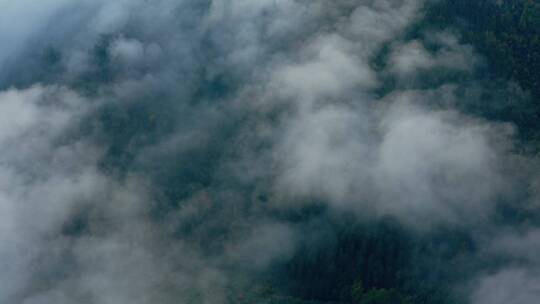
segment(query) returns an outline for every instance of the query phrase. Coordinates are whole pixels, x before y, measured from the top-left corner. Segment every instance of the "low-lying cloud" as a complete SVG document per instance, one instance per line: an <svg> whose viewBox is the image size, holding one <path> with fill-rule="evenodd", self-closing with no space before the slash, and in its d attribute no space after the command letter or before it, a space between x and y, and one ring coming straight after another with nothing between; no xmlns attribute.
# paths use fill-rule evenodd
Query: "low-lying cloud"
<svg viewBox="0 0 540 304"><path fill-rule="evenodd" d="M471 115L456 106L462 84L451 79L431 86L420 85L422 77L434 71L472 75L483 59L449 30L423 32L421 37L409 38L405 33L423 16L423 0L344 1L191 1L187 0L131 1L44 1L32 5L27 1L0 1L0 61L0 283L0 302L32 304L65 303L235 303L237 291L249 287L251 278L263 277L273 266L293 256L305 230L302 221L282 215L320 204L330 212L344 212L360 219L395 218L405 227L421 234L441 225L467 230L485 246L486 256L513 260L489 273L480 271L463 283L470 286L472 303L528 303L539 293L534 287L540 260L529 255L535 248L535 229L524 237L502 236L494 218L499 204L518 199L523 206L535 205L534 158L515 152L514 126ZM519 192L525 187L533 190L530 196Z"/></svg>

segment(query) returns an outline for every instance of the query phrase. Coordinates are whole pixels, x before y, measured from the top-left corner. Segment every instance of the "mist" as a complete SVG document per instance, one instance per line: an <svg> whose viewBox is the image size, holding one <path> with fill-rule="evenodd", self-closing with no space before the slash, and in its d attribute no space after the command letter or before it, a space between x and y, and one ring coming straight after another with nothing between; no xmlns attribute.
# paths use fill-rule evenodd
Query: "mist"
<svg viewBox="0 0 540 304"><path fill-rule="evenodd" d="M534 254L539 248L537 219L540 196L537 149L518 123L494 117L500 104L529 104L534 97L516 81L485 74L490 64L480 50L466 41L457 26L439 27L424 23L431 0L339 0L335 1L273 0L178 0L42 1L0 0L0 297L0 302L25 304L110 303L368 303L354 292L361 280L366 298L370 290L392 290L407 295L407 303L534 303L539 296L540 261Z"/></svg>

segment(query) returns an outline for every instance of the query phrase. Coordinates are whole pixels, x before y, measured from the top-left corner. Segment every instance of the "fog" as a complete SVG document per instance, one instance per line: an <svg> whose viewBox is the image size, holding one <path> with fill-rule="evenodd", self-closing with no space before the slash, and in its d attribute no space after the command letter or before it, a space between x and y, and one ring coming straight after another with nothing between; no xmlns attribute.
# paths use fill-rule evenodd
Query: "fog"
<svg viewBox="0 0 540 304"><path fill-rule="evenodd" d="M313 235L323 235L332 223L328 218L346 214L361 222L391 218L415 235L423 235L441 226L468 231L480 249L468 258L471 264L485 265L490 261L503 261L494 266L475 266L455 289L466 290L465 300L474 303L532 303L538 296L540 261L533 254L539 245L536 228L518 224L501 224L496 218L497 205L509 202L528 211L538 207L537 160L516 150L515 126L469 113L458 104L475 101L466 92L487 90L475 71L486 64L482 56L452 29L422 30L419 38L407 34L423 16L425 2L418 0L340 1L232 0L195 1L185 0L42 1L0 0L0 201L0 302L25 304L100 303L234 303L239 290L244 290L299 253L299 244L308 244ZM287 215L318 206L325 210L315 219L299 220ZM464 82L444 76L429 82L431 73L463 75Z"/></svg>

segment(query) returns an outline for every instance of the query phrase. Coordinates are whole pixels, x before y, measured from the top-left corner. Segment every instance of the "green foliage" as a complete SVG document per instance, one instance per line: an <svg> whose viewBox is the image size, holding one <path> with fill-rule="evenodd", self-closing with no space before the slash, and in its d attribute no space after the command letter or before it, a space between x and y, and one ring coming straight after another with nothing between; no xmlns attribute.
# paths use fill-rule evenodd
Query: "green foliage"
<svg viewBox="0 0 540 304"><path fill-rule="evenodd" d="M395 289L374 289L368 291L363 295L358 304L412 304L411 299L403 295Z"/></svg>
<svg viewBox="0 0 540 304"><path fill-rule="evenodd" d="M392 288L376 288L365 290L361 280L357 280L350 288L350 297L353 304L412 304L412 298L407 296L400 292L396 289Z"/></svg>
<svg viewBox="0 0 540 304"><path fill-rule="evenodd" d="M540 2L533 0L505 0L501 1L483 0L476 1L464 0L433 1L426 6L425 18L421 23L414 27L413 32L417 35L426 29L441 30L449 29L459 32L462 42L473 45L478 53L487 59L487 65L480 76L485 78L487 83L500 79L502 83L507 83L511 80L515 80L527 92L531 95L530 100L516 104L509 101L503 106L492 101L496 98L488 98L482 99L483 104L473 106L477 109L465 108L467 112L493 119L510 122L518 126L518 133L523 141L540 141Z"/></svg>
<svg viewBox="0 0 540 304"><path fill-rule="evenodd" d="M363 285L361 280L357 280L352 286L350 291L353 302L358 303L360 302L364 295L364 290Z"/></svg>

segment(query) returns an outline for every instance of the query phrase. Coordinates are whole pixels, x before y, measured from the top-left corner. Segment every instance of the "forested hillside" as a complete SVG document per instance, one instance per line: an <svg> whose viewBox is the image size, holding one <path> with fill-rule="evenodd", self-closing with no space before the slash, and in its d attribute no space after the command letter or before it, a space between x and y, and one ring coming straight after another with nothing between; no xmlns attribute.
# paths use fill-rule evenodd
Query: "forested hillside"
<svg viewBox="0 0 540 304"><path fill-rule="evenodd" d="M84 1L52 0L0 0L0 271L0 303L51 304L533 304L540 299L540 89L540 3L535 0L106 0Z"/></svg>
<svg viewBox="0 0 540 304"><path fill-rule="evenodd" d="M326 246L316 250L305 248L286 267L294 281L295 292L300 298L313 299L330 303L467 303L449 289L477 271L476 267L492 267L493 265L473 265L483 263L477 255L478 249L468 231L441 228L426 235L419 236L394 223L389 219L375 223L353 224L347 223L335 224L332 239ZM409 37L421 37L425 31L448 30L457 34L462 42L469 44L485 59L483 66L473 78L489 88L478 97L461 105L461 110L481 117L515 124L526 153L538 154L540 150L540 3L533 0L472 1L459 0L455 1L440 1L426 4L424 18L409 29ZM540 223L538 215L511 205L501 207L499 216L503 221ZM501 92L507 83L514 83L524 90L516 93ZM469 75L462 78L450 75L445 76L458 82L472 81Z"/></svg>
<svg viewBox="0 0 540 304"><path fill-rule="evenodd" d="M442 1L428 6L425 19L419 26L431 26L439 28L452 28L458 31L463 41L472 45L486 58L488 66L482 71L487 79L497 83L501 81L515 81L532 97L529 101L516 104L510 101L506 104L493 106L487 96L484 100L485 104L478 105L480 115L511 122L518 126L525 139L539 141L540 121L540 2L532 0L491 1L493 0L467 1L456 1Z"/></svg>

